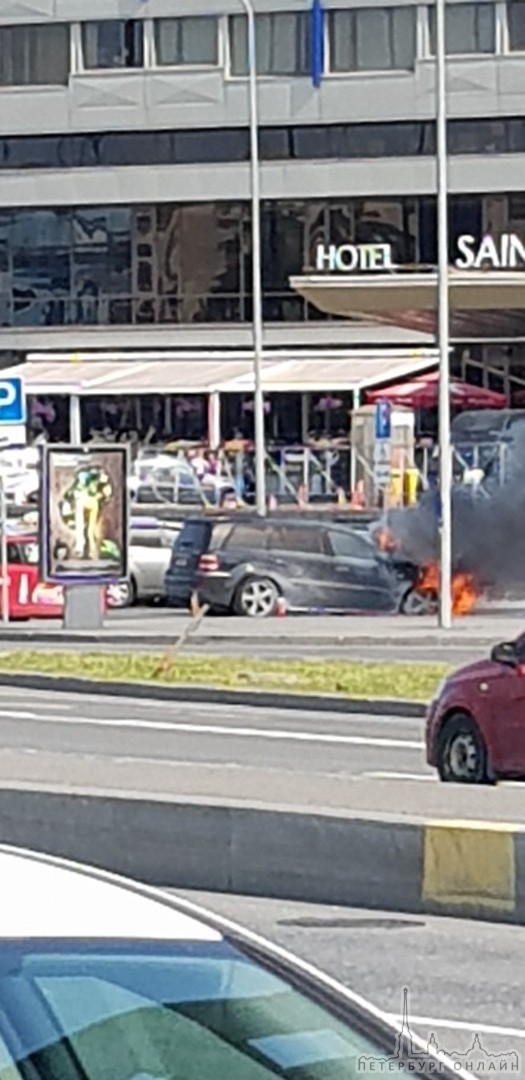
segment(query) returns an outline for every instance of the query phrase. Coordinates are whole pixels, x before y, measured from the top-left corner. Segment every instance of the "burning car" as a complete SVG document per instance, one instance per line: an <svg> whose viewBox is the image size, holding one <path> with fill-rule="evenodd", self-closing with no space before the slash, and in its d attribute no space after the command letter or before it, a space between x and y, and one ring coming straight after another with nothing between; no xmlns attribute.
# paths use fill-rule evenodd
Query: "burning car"
<svg viewBox="0 0 525 1080"><path fill-rule="evenodd" d="M383 524L372 533L374 541L388 563L398 583L398 609L401 614L414 615L435 614L438 608L440 583L440 568L437 559L430 559L420 562L416 561L403 543L388 526ZM465 615L472 611L483 587L474 574L465 570L458 564L452 575L452 610L454 615L459 616Z"/></svg>

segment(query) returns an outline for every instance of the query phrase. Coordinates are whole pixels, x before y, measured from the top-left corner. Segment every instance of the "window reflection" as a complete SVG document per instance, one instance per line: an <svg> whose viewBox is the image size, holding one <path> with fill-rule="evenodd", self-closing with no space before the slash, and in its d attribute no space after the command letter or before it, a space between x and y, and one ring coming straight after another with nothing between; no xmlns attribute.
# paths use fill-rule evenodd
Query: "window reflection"
<svg viewBox="0 0 525 1080"><path fill-rule="evenodd" d="M239 202L205 203L0 211L0 326L138 325L248 322L253 316L250 204ZM290 289L289 277L315 269L315 254L318 243L386 243L392 245L394 261L399 264L435 264L435 206L433 198L391 198L345 198L305 201L263 201L261 220L263 296L264 319L269 322L296 322L325 318ZM490 222L490 197L458 196L450 200L450 243L460 234L482 235ZM501 230L517 216L515 197L509 196L497 220Z"/></svg>
<svg viewBox="0 0 525 1080"><path fill-rule="evenodd" d="M15 136L0 137L0 170L25 169L58 169L212 163L250 161L249 131L245 128L90 133L69 135ZM382 123L369 123L285 126L260 129L261 160L361 159L419 157L435 154L434 128L431 121L394 121ZM449 153L517 153L525 151L525 127L522 116L496 120L485 118L449 120Z"/></svg>

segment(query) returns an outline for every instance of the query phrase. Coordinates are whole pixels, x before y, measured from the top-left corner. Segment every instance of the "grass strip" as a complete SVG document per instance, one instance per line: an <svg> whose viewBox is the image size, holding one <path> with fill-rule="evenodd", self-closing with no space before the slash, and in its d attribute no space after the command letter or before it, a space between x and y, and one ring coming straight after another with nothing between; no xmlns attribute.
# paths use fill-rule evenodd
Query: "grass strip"
<svg viewBox="0 0 525 1080"><path fill-rule="evenodd" d="M393 698L421 701L429 700L440 681L453 669L444 663L422 664L393 664L306 660L261 660L245 658L132 654L29 651L0 651L0 672L35 673L89 678L118 682L134 682L176 685L197 685L234 690L278 691L301 694L331 694L351 698Z"/></svg>

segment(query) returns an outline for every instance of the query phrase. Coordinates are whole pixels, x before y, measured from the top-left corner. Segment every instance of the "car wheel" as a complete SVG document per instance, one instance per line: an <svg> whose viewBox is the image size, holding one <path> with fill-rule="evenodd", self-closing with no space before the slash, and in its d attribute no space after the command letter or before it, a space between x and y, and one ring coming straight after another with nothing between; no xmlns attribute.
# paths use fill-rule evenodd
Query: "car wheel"
<svg viewBox="0 0 525 1080"><path fill-rule="evenodd" d="M439 777L443 782L477 784L484 784L493 782L487 750L483 739L475 722L467 714L457 713L448 720L440 733L438 741L437 766Z"/></svg>
<svg viewBox="0 0 525 1080"><path fill-rule="evenodd" d="M234 614L256 618L262 618L270 616L275 613L279 596L278 588L271 579L265 578L251 577L242 582L236 592L233 604Z"/></svg>
<svg viewBox="0 0 525 1080"><path fill-rule="evenodd" d="M415 616L431 614L435 613L437 598L433 593L421 593L412 587L402 598L399 609L401 614L409 616Z"/></svg>
<svg viewBox="0 0 525 1080"><path fill-rule="evenodd" d="M134 579L121 582L116 585L111 587L111 593L114 607L121 608L127 608L133 606L137 601L137 588Z"/></svg>

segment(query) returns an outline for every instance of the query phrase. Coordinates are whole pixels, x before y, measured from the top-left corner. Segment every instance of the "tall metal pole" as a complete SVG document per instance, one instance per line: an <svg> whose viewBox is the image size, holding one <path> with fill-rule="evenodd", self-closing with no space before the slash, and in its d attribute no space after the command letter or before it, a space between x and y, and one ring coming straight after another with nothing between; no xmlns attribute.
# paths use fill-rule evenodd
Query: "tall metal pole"
<svg viewBox="0 0 525 1080"><path fill-rule="evenodd" d="M265 431L264 397L262 383L263 327L261 248L261 212L257 76L256 31L254 7L251 0L241 0L247 16L247 30L250 118L250 148L252 227L252 252L253 306L252 323L254 358L254 419L255 441L256 505L258 515L266 516Z"/></svg>
<svg viewBox="0 0 525 1080"><path fill-rule="evenodd" d="M440 626L448 630L452 623L452 509L451 502L452 480L452 458L450 436L449 313L448 210L447 121L446 72L446 0L435 0L436 4L436 151L437 195L438 283L439 402L439 443L440 537L440 564L441 568L439 618Z"/></svg>

